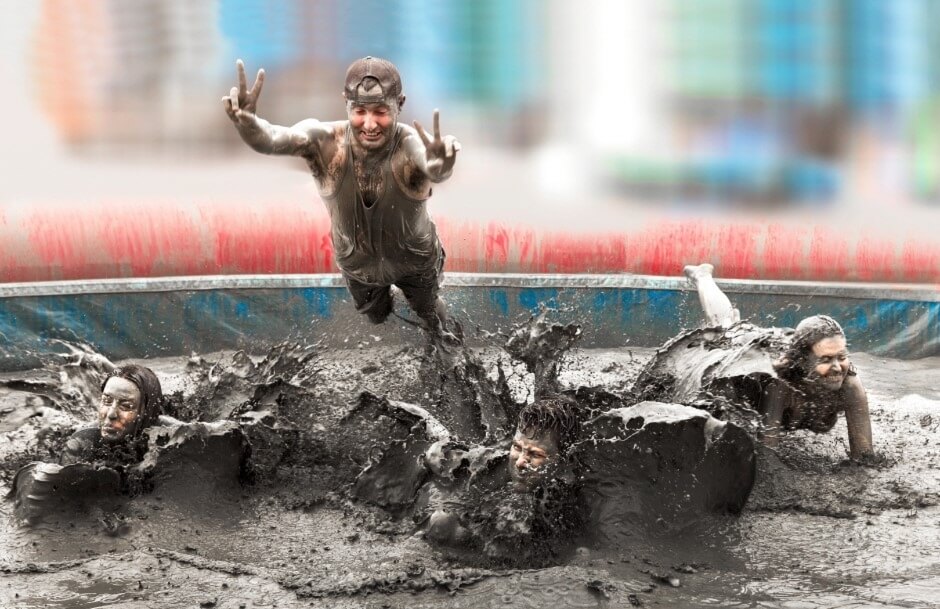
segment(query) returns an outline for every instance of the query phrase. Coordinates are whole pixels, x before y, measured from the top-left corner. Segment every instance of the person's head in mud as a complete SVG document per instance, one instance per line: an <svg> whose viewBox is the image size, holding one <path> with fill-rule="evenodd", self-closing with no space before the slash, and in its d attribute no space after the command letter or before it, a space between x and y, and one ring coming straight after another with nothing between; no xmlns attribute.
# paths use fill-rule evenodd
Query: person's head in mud
<svg viewBox="0 0 940 609"><path fill-rule="evenodd" d="M515 490L524 492L533 489L554 476L562 463L566 462L568 450L576 439L580 425L574 404L563 398L544 398L526 406L520 413L516 431L511 444L509 458L509 472Z"/></svg>
<svg viewBox="0 0 940 609"><path fill-rule="evenodd" d="M114 442L137 436L145 429L154 423L162 412L163 398L161 385L153 371L146 367L133 364L128 364L114 369L107 377L103 383L98 409L98 421L102 439L108 442Z"/></svg>
<svg viewBox="0 0 940 609"><path fill-rule="evenodd" d="M369 56L352 63L347 70L344 90L350 127L358 144L367 151L381 150L389 143L405 98L402 94L402 84L400 75L395 65L386 60Z"/></svg>
<svg viewBox="0 0 940 609"><path fill-rule="evenodd" d="M840 325L833 318L823 315L808 317L800 322L796 328L787 351L774 365L779 375L789 381L825 391L838 391L842 386L852 367L849 357L845 334Z"/></svg>

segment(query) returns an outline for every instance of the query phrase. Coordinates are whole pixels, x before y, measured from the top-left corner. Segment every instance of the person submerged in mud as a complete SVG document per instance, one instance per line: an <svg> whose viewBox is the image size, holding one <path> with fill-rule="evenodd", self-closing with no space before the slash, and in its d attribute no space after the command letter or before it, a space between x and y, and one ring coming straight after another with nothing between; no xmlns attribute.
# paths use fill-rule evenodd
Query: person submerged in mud
<svg viewBox="0 0 940 609"><path fill-rule="evenodd" d="M214 501L232 491L237 492L242 483L251 480L251 449L246 430L259 425L258 421L219 420L184 422L163 413L172 406L167 404L159 379L150 368L135 364L114 365L99 354L90 365L98 373L105 372L97 405L96 421L79 429L69 436L55 461L34 461L20 468L15 474L8 497L13 499L15 516L28 525L52 516L63 516L67 519L92 512L105 515L103 522L110 535L110 515L120 511L126 500L159 488L164 495L192 499L205 494Z"/></svg>
<svg viewBox="0 0 940 609"><path fill-rule="evenodd" d="M516 492L529 492L548 482L556 480L567 461L567 452L577 439L580 423L572 403L560 398L539 400L524 407L520 413L517 427L510 446L508 468L513 488Z"/></svg>
<svg viewBox="0 0 940 609"><path fill-rule="evenodd" d="M783 431L803 428L822 434L833 429L840 412L845 414L851 458L873 457L872 436L867 395L850 360L844 331L834 319L822 314L803 319L794 330L760 328L740 321L740 314L714 281L712 264L685 267L685 274L696 288L708 327L685 333L667 343L639 376L633 391L638 398L709 405L717 396L752 409L761 415L764 445L776 446Z"/></svg>
<svg viewBox="0 0 940 609"><path fill-rule="evenodd" d="M451 135L441 137L439 112L435 109L431 136L415 121L414 128L397 122L405 100L398 68L389 61L369 56L353 62L347 70L344 91L348 120L328 122L308 118L290 127L274 125L256 116L257 105L264 79L264 70L259 70L254 85L248 90L243 61L237 60L238 84L222 102L243 141L260 153L303 157L309 166L331 218L331 237L336 259L358 311L375 324L383 323L393 311L392 284L399 288L416 314L426 323L433 334L453 342L457 339L446 330L446 305L438 295L445 255L426 205L434 184L450 178L461 144Z"/></svg>
<svg viewBox="0 0 940 609"><path fill-rule="evenodd" d="M426 538L438 544L482 549L485 555L498 560L548 558L554 553L554 544L577 526L578 519L574 505L577 494L575 468L571 454L581 426L575 403L561 397L548 397L525 406L519 414L518 424L508 451L481 452L478 459L470 459L469 467L470 475L462 486L433 483L429 504L431 513L427 523Z"/></svg>
<svg viewBox="0 0 940 609"><path fill-rule="evenodd" d="M14 499L14 514L29 525L59 510L67 514L77 514L86 510L89 505L113 505L119 495L136 493L146 486L144 477L131 474L132 469L144 459L149 445L143 431L154 425L178 421L161 416L164 398L159 380L150 368L134 364L116 367L105 359L101 358L108 365L100 367L109 371L101 386L101 394L97 409L97 421L74 432L68 439L56 463L34 461L20 468L14 477L8 497Z"/></svg>
<svg viewBox="0 0 940 609"><path fill-rule="evenodd" d="M146 442L142 440L143 431L152 425L159 424L164 400L160 382L155 373L149 368L135 364L128 364L112 369L101 386L101 396L98 404L96 424L79 429L68 440L59 462L65 464L87 461L122 459L139 461L146 450Z"/></svg>

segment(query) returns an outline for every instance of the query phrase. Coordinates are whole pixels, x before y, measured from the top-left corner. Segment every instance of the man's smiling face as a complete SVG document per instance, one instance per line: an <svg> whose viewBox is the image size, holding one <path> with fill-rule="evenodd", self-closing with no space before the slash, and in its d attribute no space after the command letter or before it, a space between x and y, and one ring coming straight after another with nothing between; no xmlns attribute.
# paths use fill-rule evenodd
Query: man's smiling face
<svg viewBox="0 0 940 609"><path fill-rule="evenodd" d="M350 125L357 142L365 149L369 151L382 149L390 140L393 128L397 121L398 110L396 106L383 103L357 103L349 102L347 109Z"/></svg>

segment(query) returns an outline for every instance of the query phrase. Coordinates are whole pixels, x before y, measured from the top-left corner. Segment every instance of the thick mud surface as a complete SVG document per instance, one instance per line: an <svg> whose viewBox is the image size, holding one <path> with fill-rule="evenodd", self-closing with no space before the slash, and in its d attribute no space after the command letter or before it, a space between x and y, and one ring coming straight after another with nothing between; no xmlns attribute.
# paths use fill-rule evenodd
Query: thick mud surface
<svg viewBox="0 0 940 609"><path fill-rule="evenodd" d="M179 359L151 360L179 418L207 412L236 419L273 417L272 432L249 433L256 468L254 484L226 489L168 485L132 499L119 514L102 513L48 520L31 529L15 522L11 501L0 502L0 606L5 607L507 607L918 607L937 606L940 587L940 358L908 362L853 356L870 396L874 439L880 462L864 465L848 461L844 420L826 436L798 431L786 437L776 452L759 448L756 484L741 515L715 517L679 532L649 528L606 548L578 548L547 569L490 567L429 545L410 520L396 520L382 510L349 498L348 483L368 460L374 439L354 430L336 433L362 390L421 406L464 437L498 438L505 430L497 416L482 428L474 428L449 408L485 377L497 382L501 359L506 392L520 401L534 396L533 375L498 348L480 353L482 368L461 367L462 384L427 381L435 373L421 347L388 347L378 343L355 349L319 352L290 369L258 368L229 354L207 354L202 363ZM77 423L92 419L89 409L48 389L56 375L46 370L29 373L0 391L0 493L6 494L17 465L49 458ZM599 386L618 394L628 390L651 351L625 350L574 350L564 361L557 379L562 388ZM307 384L309 391L297 393L290 381ZM251 400L250 412L229 406Z"/></svg>

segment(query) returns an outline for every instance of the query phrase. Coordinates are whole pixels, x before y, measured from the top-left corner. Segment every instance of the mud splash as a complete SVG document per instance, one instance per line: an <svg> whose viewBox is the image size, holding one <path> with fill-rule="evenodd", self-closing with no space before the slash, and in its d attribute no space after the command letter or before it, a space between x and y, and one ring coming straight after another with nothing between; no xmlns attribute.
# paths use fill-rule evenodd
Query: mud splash
<svg viewBox="0 0 940 609"><path fill-rule="evenodd" d="M602 390L582 386L566 392L576 400L579 417L588 422L573 458L564 457L560 469L536 489L522 493L513 491L508 475L508 440L512 427L495 427L502 433L495 435L484 419L511 421L524 404L511 401L500 357L496 359L496 382L484 375L482 361L467 350L440 366L442 385L464 389L451 395L485 396L481 403L498 406L488 412L459 402L427 409L363 393L347 424L364 431L363 438L390 438L389 443L376 445L352 489L353 496L415 521L432 541L452 548L460 547L463 562L484 558L490 564L545 567L569 554L587 519L591 541L608 545L639 536L653 522L667 522L674 530L718 511L741 511L754 480L753 441L736 425L717 421L702 411L673 405L645 403L634 407L609 410L612 405L623 406L623 398ZM535 400L562 392L559 377L560 361L581 334L580 326L549 323L544 312L511 332L504 351L524 364L532 379ZM461 432L453 433L439 419L453 409L464 410ZM466 434L466 430L487 429L480 443L467 443L466 439L479 440L480 434ZM636 506L633 519L624 515L624 505ZM681 506L669 511L654 509L665 505Z"/></svg>
<svg viewBox="0 0 940 609"><path fill-rule="evenodd" d="M525 602L552 606L722 605L783 607L797 601L810 608L842 605L925 606L940 587L937 540L940 455L933 441L940 399L931 376L937 361L903 363L855 357L870 390L877 450L885 457L882 465L864 467L846 460L842 422L829 434L793 433L776 452L758 449L756 486L740 518L718 518L677 535L664 531L598 549L573 548L559 566L530 570L469 566L458 553L443 552L414 534L414 524L366 501L346 499L358 476L389 444L387 437L406 440L420 419L374 415L375 401L410 403L420 408L466 446L504 433L469 418L471 433L455 434L452 407L476 392L499 397L506 409L535 395L534 378L519 371L516 359L498 347L470 353L475 372L459 365L455 374L435 367L420 350L384 347L334 352L286 349L297 367L275 372L260 358L231 354L209 355L189 366L181 359L153 362L181 417L189 407L192 419L209 420L226 410L233 421L261 422L251 443L257 473L255 484L214 493L212 504L193 505L162 490L133 499L115 536L96 521L29 530L13 527L9 503L0 505L0 569L7 574L0 586L0 604L7 606L69 606L122 602L129 606L310 606L478 607L525 598ZM10 465L25 454L54 453L57 440L87 418L80 407L54 391L62 376L52 367L4 380L47 384L36 394L18 384L0 386L1 485L9 486ZM599 385L627 387L649 352L569 352L567 366L556 366L558 388L600 411L624 406L624 394L596 389ZM372 406L360 406L360 394L373 389ZM454 389L436 395L442 376ZM891 383L877 383L881 371L890 373ZM385 416L385 428L365 425Z"/></svg>
<svg viewBox="0 0 940 609"><path fill-rule="evenodd" d="M518 325L511 333L505 345L505 350L511 355L524 363L530 373L534 375L533 384L536 399L542 396L559 393L561 389L558 378L562 359L576 343L582 334L582 326L572 323L562 325L548 320L549 310L543 309L538 315L533 317L525 324Z"/></svg>

